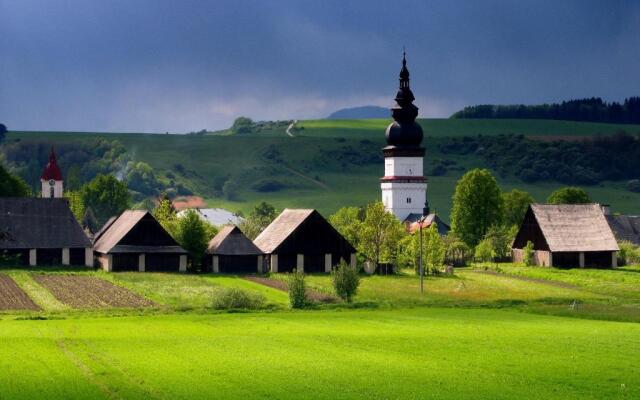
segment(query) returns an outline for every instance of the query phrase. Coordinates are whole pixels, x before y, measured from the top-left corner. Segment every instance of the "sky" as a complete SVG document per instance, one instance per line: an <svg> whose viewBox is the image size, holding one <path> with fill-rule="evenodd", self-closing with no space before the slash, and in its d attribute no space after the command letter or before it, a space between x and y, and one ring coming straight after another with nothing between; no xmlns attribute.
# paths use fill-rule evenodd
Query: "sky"
<svg viewBox="0 0 640 400"><path fill-rule="evenodd" d="M119 132L184 132L227 128L237 116L266 120L323 118L341 108L367 105L392 106L403 50L406 46L412 88L422 117L446 117L467 104L532 104L595 96L611 101L640 94L640 1L542 0L397 1L334 1L274 0L270 1L116 0L0 0L0 121L11 130L49 130Z"/></svg>

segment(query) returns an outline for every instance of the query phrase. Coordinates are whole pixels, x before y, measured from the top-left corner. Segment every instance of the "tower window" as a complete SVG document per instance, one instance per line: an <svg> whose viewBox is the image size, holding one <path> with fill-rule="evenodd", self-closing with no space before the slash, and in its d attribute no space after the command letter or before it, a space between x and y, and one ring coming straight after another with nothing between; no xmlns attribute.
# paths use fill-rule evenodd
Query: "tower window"
<svg viewBox="0 0 640 400"><path fill-rule="evenodd" d="M50 198L54 198L55 196L55 192L54 187L50 187Z"/></svg>
<svg viewBox="0 0 640 400"><path fill-rule="evenodd" d="M411 204L411 199L409 196L406 200L407 204Z"/></svg>

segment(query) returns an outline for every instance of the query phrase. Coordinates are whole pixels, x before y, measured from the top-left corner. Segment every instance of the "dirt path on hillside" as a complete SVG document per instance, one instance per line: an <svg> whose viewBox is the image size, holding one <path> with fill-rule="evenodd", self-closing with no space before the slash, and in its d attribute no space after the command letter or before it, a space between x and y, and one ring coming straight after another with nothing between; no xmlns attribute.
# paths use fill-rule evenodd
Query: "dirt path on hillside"
<svg viewBox="0 0 640 400"><path fill-rule="evenodd" d="M495 276L505 277L514 279L522 281L531 282L561 288L570 289L585 290L580 287L575 285L562 282L548 280L536 278L526 277L508 274L500 273L494 271L486 270L488 271L480 270L470 270L469 272Z"/></svg>
<svg viewBox="0 0 640 400"><path fill-rule="evenodd" d="M311 182L326 190L331 190L331 188L327 185L298 171L292 168L287 166L283 166L283 168L284 168L291 173Z"/></svg>
<svg viewBox="0 0 640 400"><path fill-rule="evenodd" d="M243 277L250 281L272 288L283 291L288 291L288 287L285 281L252 275L248 275ZM327 303L334 303L338 301L337 297L327 294L319 292L307 287L305 292L308 298L309 299L316 302Z"/></svg>
<svg viewBox="0 0 640 400"><path fill-rule="evenodd" d="M294 120L286 129L286 134L291 137L296 137L291 133L291 129L293 129L293 128L298 121L299 120Z"/></svg>

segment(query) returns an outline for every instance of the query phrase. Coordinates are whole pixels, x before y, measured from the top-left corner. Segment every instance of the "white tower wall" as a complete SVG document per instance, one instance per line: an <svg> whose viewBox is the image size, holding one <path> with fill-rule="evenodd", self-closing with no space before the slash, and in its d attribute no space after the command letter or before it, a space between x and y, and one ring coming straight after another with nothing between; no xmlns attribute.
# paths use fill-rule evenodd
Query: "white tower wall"
<svg viewBox="0 0 640 400"><path fill-rule="evenodd" d="M42 190L41 193L41 197L46 198L63 198L63 181L53 181L53 186L50 185L50 181L41 179L41 186ZM51 196L52 192L53 187L53 196Z"/></svg>

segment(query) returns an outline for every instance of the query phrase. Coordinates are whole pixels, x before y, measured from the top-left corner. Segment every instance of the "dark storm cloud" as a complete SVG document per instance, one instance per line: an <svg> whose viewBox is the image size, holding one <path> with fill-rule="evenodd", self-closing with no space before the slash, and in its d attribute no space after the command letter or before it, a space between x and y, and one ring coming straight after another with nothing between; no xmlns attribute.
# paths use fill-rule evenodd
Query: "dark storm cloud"
<svg viewBox="0 0 640 400"><path fill-rule="evenodd" d="M570 97L599 96L612 100L640 94L637 72L640 68L640 4L629 1L461 1L457 2L297 1L0 1L0 119L13 129L38 129L120 131L183 131L226 127L238 114L260 119L276 119L322 117L339 107L369 104L390 105L394 93L402 45L407 45L412 80L423 115L445 116L465 104L557 101Z"/></svg>

